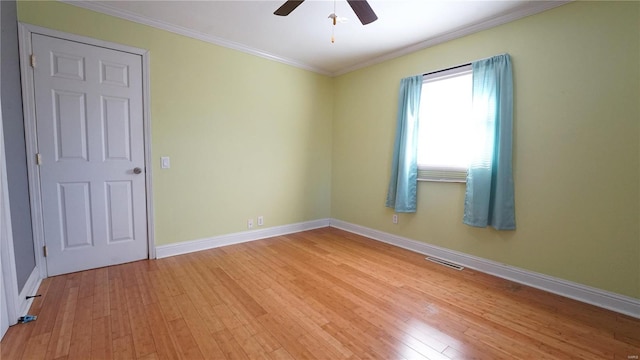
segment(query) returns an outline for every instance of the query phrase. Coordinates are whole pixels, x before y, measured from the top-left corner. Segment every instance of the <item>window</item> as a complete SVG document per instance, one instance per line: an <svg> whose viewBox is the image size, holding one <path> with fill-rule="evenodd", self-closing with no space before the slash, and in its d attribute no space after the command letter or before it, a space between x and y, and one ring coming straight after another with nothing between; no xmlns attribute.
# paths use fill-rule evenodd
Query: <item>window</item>
<svg viewBox="0 0 640 360"><path fill-rule="evenodd" d="M491 226L498 230L515 230L514 189L512 167L513 97L513 73L509 54L503 54L472 62L472 71L461 66L430 74L431 76L416 75L403 78L400 82L396 134L394 143L389 185L385 206L392 208L397 212L415 213L417 206L417 180L450 181L466 181L463 223L477 227Z"/></svg>
<svg viewBox="0 0 640 360"><path fill-rule="evenodd" d="M471 64L464 66L425 75L423 79L422 91L420 101L418 154L417 158L418 166L418 180L429 181L465 182L469 163L469 153L468 148L471 143L471 133L470 128L472 101L472 71Z"/></svg>

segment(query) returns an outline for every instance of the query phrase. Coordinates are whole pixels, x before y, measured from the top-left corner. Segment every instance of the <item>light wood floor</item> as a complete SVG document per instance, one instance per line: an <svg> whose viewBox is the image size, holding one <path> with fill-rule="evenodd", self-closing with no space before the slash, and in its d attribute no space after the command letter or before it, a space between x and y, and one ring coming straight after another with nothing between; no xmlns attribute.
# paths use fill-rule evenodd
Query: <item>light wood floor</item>
<svg viewBox="0 0 640 360"><path fill-rule="evenodd" d="M456 271L424 260L424 256L331 228L326 228L159 260L138 262L44 279L30 313L38 315L36 322L12 326L0 344L2 359L199 359L203 358L220 359L340 359L344 358L405 359L637 359L640 354L640 320L604 310L470 270Z"/></svg>

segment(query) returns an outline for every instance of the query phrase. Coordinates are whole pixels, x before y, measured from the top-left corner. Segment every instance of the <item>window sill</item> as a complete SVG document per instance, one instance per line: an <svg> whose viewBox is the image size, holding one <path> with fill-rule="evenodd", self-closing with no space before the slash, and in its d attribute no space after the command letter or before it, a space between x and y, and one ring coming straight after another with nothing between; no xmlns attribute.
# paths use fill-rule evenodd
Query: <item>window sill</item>
<svg viewBox="0 0 640 360"><path fill-rule="evenodd" d="M434 182L453 183L466 183L466 180L452 179L440 179L422 178L418 178L417 181L420 182Z"/></svg>
<svg viewBox="0 0 640 360"><path fill-rule="evenodd" d="M466 183L467 173L467 169L455 168L449 168L423 167L419 167L417 179L418 181L441 182Z"/></svg>

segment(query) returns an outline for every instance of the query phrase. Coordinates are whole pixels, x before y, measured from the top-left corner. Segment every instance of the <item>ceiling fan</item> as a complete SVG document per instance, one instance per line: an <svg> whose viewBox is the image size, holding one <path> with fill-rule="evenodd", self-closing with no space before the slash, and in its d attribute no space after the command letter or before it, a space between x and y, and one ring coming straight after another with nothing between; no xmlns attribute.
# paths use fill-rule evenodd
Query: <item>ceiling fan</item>
<svg viewBox="0 0 640 360"><path fill-rule="evenodd" d="M379 18L377 16L370 6L366 0L346 0L351 7L363 25L373 22ZM280 16L287 16L300 5L301 5L304 0L287 0L284 4L275 11L274 14Z"/></svg>

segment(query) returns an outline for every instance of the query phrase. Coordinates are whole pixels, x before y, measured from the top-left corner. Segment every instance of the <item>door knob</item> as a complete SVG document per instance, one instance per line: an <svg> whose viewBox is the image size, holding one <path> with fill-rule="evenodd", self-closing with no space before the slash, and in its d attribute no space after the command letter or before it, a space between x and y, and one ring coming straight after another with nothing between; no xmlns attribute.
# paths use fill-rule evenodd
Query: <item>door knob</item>
<svg viewBox="0 0 640 360"><path fill-rule="evenodd" d="M142 173L142 169L139 167L137 167L133 169L134 174L138 174Z"/></svg>

